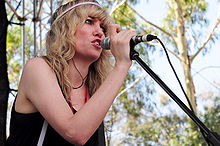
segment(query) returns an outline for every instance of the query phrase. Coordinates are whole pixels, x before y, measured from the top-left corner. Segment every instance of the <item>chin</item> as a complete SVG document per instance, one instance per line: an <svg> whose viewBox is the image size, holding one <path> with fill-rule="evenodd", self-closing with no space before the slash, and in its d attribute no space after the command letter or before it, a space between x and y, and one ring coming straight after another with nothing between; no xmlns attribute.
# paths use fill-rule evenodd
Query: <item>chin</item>
<svg viewBox="0 0 220 146"><path fill-rule="evenodd" d="M100 57L100 55L96 56L93 56L90 58L92 62L93 62L97 61Z"/></svg>
<svg viewBox="0 0 220 146"><path fill-rule="evenodd" d="M94 61L98 60L101 55L101 51L92 51L90 55L91 59L96 60Z"/></svg>
<svg viewBox="0 0 220 146"><path fill-rule="evenodd" d="M91 63L92 63L98 60L101 55L102 50L100 49L86 49L88 50L84 50L80 52L76 52L78 53L74 55L76 55L81 58L81 59L86 60Z"/></svg>
<svg viewBox="0 0 220 146"><path fill-rule="evenodd" d="M89 54L81 56L82 57L89 62L93 63L94 62L98 60L101 54L102 53L92 52L88 52Z"/></svg>

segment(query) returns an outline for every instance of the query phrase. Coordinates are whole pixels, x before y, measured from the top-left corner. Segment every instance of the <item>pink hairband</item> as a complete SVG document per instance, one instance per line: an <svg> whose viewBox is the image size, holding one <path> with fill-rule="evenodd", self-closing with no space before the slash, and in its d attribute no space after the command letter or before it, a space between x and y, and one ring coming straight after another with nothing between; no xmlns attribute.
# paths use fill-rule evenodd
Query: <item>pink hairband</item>
<svg viewBox="0 0 220 146"><path fill-rule="evenodd" d="M98 3L94 2L81 2L83 3L79 3L72 6L65 10L63 13L58 16L57 17L53 23L56 21L65 14L69 11L78 6L88 4L97 5L95 6L101 7Z"/></svg>

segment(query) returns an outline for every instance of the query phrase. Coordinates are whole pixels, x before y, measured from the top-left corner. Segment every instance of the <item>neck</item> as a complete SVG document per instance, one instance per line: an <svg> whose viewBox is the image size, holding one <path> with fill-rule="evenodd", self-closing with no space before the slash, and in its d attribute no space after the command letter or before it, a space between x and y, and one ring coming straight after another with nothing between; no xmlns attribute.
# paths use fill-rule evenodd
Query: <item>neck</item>
<svg viewBox="0 0 220 146"><path fill-rule="evenodd" d="M83 61L77 58L72 58L70 62L71 62L70 68L73 67L74 67L75 72L76 70L76 69L73 64L74 62L75 64L75 65L83 77L85 77L88 73L89 67L91 64L91 62L88 62L83 60Z"/></svg>
<svg viewBox="0 0 220 146"><path fill-rule="evenodd" d="M89 67L91 63L84 61L82 61L76 58L74 58L69 61L69 66L70 68L68 76L73 86L75 87L79 86L82 82L82 78L85 78L87 76ZM75 63L75 67L74 65Z"/></svg>

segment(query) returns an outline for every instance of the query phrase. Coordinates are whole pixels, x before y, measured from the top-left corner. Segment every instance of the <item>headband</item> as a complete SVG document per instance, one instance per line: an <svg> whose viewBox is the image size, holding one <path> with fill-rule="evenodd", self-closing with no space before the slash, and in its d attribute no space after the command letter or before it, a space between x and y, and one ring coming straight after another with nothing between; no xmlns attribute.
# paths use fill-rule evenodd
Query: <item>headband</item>
<svg viewBox="0 0 220 146"><path fill-rule="evenodd" d="M102 6L95 2L81 2L83 3L79 3L72 6L67 9L62 13L58 16L57 17L54 21L53 23L58 20L69 11L78 6L83 5L89 4L99 6L97 7L101 7Z"/></svg>

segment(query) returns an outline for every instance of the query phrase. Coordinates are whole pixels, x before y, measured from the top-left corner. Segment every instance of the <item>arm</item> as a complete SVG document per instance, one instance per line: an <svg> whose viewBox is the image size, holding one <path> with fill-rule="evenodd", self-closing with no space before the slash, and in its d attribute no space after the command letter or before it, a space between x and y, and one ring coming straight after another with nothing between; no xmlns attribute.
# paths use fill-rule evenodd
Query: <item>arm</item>
<svg viewBox="0 0 220 146"><path fill-rule="evenodd" d="M116 62L114 67L104 82L96 92L90 99L77 113L73 115L69 107L62 94L57 81L55 74L53 72L43 59L34 59L28 62L25 67L22 79L25 91L25 95L50 124L57 132L67 140L72 143L77 144L84 144L88 140L98 127L104 118L108 110L115 98L126 76L128 70L131 65L131 61L129 57L129 52L130 48L129 43L131 37L136 35L130 31L120 31L120 27L117 25L112 25L110 30L111 44L111 50L113 55L115 56ZM123 38L123 41L121 41L117 38ZM40 72L36 72L37 69Z"/></svg>

